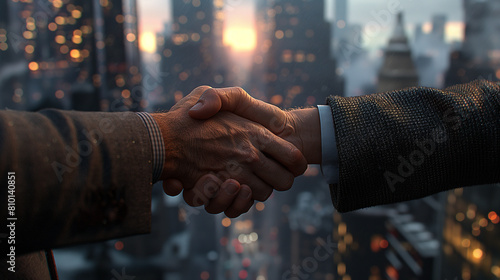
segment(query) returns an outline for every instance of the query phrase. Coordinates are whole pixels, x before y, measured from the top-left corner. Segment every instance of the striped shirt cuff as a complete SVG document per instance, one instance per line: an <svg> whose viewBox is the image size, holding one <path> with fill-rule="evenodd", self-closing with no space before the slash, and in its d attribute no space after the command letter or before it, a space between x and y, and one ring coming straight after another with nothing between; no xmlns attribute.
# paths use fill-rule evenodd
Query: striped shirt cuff
<svg viewBox="0 0 500 280"><path fill-rule="evenodd" d="M140 112L136 114L141 118L141 119L145 125L148 131L151 142L152 147L153 161L153 183L157 182L160 178L163 168L165 153L165 148L162 135L158 125L151 115L146 112Z"/></svg>

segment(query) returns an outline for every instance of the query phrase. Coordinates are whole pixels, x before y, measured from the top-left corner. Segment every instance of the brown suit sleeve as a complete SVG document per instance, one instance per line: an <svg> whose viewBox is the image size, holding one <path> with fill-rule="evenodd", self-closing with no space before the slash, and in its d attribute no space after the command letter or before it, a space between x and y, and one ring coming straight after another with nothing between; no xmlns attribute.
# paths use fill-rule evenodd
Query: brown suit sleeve
<svg viewBox="0 0 500 280"><path fill-rule="evenodd" d="M338 211L344 212L366 207L415 199L453 188L466 186L500 182L500 85L485 81L476 81L468 84L458 85L442 90L419 87L358 97L329 97L328 102L332 109L339 159L340 183L330 186L333 202Z"/></svg>
<svg viewBox="0 0 500 280"><path fill-rule="evenodd" d="M7 111L0 111L0 148L1 152L0 167L3 187L0 196L1 221L6 224L8 217L15 217L15 238L16 254L80 243L98 241L136 234L147 233L150 229L150 213L152 172L151 159L151 145L146 128L136 113L108 113L47 110L38 113ZM7 179L8 172L15 172L15 211L13 216L7 211L9 198ZM3 242L2 247L8 244Z"/></svg>

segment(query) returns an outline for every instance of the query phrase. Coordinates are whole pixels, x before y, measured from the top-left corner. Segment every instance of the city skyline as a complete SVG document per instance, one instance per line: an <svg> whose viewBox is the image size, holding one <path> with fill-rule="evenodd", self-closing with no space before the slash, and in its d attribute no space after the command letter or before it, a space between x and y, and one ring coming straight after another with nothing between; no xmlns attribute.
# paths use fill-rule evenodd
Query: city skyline
<svg viewBox="0 0 500 280"><path fill-rule="evenodd" d="M464 27L462 5L461 1L444 0L437 4L430 0L421 1L405 0L372 1L360 0L347 1L347 17L350 23L362 26L363 47L370 51L375 51L383 47L391 35L393 20L396 14L391 7L395 7L406 15L406 21L405 28L410 37L413 37L414 28L418 25L422 25L424 32L430 32L432 28L432 15L437 14L444 14L448 20L445 27L445 42L463 41ZM146 1L138 1L139 11L139 25L140 37L145 36L150 40L140 42L149 44L140 46L141 50L152 52L150 44L154 44L151 35L159 32L163 32L167 23L172 22L172 12L170 0L166 2ZM242 30L256 30L254 18L255 8L255 0L250 1L232 0L225 1L225 30L235 28ZM325 19L331 23L334 19L334 13L333 0L325 0Z"/></svg>

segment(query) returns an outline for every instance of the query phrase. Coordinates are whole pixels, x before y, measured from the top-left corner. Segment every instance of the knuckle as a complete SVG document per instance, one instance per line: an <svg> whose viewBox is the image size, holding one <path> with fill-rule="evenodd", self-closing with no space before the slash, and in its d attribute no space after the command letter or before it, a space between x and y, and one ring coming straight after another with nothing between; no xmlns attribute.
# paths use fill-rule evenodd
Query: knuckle
<svg viewBox="0 0 500 280"><path fill-rule="evenodd" d="M291 167L293 167L295 177L296 176L298 176L304 173L307 168L307 162L304 157L302 153L299 149L295 148L291 151L290 156L289 163Z"/></svg>
<svg viewBox="0 0 500 280"><path fill-rule="evenodd" d="M206 85L201 85L203 86L199 86L194 89L194 91L198 92L199 91L203 92L204 91L211 88L210 86Z"/></svg>
<svg viewBox="0 0 500 280"><path fill-rule="evenodd" d="M248 94L243 88L239 87L234 87L234 89L237 95L244 96L248 95Z"/></svg>
<svg viewBox="0 0 500 280"><path fill-rule="evenodd" d="M249 149L247 152L246 157L246 161L249 163L260 163L261 161L260 157L258 153L255 149Z"/></svg>
<svg viewBox="0 0 500 280"><path fill-rule="evenodd" d="M283 183L275 189L282 191L289 190L292 186L294 181L294 177L291 173L287 173L283 179L281 183Z"/></svg>

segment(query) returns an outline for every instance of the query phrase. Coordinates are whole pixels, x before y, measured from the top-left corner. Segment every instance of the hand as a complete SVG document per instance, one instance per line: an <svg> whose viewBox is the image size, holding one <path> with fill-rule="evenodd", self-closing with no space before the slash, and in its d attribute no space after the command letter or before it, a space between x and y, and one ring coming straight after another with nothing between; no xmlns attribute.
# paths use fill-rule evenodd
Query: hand
<svg viewBox="0 0 500 280"><path fill-rule="evenodd" d="M220 111L229 111L242 117L260 124L274 133L292 143L303 153L309 164L317 164L321 163L321 135L319 117L317 108L309 108L284 111L275 106L253 98L241 88L237 87L231 88L210 88L203 93L197 103L189 111L189 115L193 118L202 120L207 119L215 115Z"/></svg>
<svg viewBox="0 0 500 280"><path fill-rule="evenodd" d="M321 162L321 142L319 118L317 108L298 109L290 111L284 111L275 106L253 98L240 88L235 87L218 89L211 88L206 90L202 95L194 107L189 110L189 115L196 119L207 119L214 116L220 111L229 111L260 124L279 136L291 142L302 151L308 162L312 164ZM172 179L168 179L164 181L165 188L182 190L182 184L178 180Z"/></svg>
<svg viewBox="0 0 500 280"><path fill-rule="evenodd" d="M197 88L189 95L181 100L168 113L158 113L152 115L158 123L163 136L166 150L166 158L161 179L176 179L175 183L164 182L165 193L173 195L178 194L184 185L184 198L188 204L195 206L204 205L211 212L221 212L226 210L218 198L223 180L227 186L227 179L234 179L243 184L240 191L246 190L251 185L252 199L261 200L267 199L274 189L285 190L291 187L295 175L302 174L305 170L307 163L301 152L293 145L270 132L262 126L225 111L207 120L196 120L189 117L188 110L195 104L202 93L211 88L205 86ZM199 180L206 174L215 174L220 181L208 180L203 185ZM210 206L212 202L219 206Z"/></svg>

